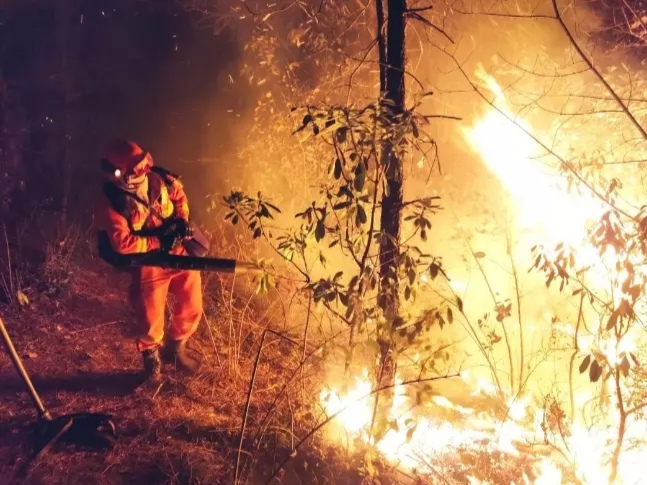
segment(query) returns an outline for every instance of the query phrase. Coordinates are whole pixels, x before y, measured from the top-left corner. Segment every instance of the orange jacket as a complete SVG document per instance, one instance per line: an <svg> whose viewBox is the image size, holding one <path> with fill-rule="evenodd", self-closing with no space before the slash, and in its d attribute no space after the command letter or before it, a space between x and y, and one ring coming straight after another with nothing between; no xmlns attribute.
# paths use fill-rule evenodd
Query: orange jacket
<svg viewBox="0 0 647 485"><path fill-rule="evenodd" d="M160 245L159 240L155 237L147 237L136 235L135 231L158 227L162 224L162 220L151 212L148 208L131 197L118 193L114 194L104 186L104 190L97 202L95 208L95 222L98 230L106 233L114 251L121 254L142 253L159 249ZM148 175L148 198L150 206L165 219L172 217L178 217L189 221L189 207L187 198L180 180L171 175L160 175L151 171ZM184 248L180 244L171 252L175 254L186 254Z"/></svg>

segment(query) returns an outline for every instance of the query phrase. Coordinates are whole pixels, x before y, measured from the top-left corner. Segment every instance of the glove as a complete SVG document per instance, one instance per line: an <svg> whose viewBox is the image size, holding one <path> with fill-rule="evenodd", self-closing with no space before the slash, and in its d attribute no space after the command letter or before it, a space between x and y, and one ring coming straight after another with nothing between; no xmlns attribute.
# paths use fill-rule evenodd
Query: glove
<svg viewBox="0 0 647 485"><path fill-rule="evenodd" d="M167 231L169 232L164 232L157 235L157 237L160 243L160 249L165 252L170 252L179 243L179 239L177 235L174 231Z"/></svg>
<svg viewBox="0 0 647 485"><path fill-rule="evenodd" d="M183 240L192 237L192 232L193 232L189 223L187 220L178 218L173 219L173 223L176 232L180 240Z"/></svg>
<svg viewBox="0 0 647 485"><path fill-rule="evenodd" d="M162 251L169 252L185 239L192 237L192 231L189 224L186 220L179 218L173 218L164 222L164 224L158 228L157 237L160 242L160 248Z"/></svg>

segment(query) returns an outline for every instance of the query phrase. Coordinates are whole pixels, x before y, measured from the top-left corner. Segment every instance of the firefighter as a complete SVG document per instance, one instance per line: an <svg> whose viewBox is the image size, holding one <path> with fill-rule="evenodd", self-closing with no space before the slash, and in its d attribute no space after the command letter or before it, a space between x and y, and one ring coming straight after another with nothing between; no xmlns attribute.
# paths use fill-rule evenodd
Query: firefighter
<svg viewBox="0 0 647 485"><path fill-rule="evenodd" d="M185 255L186 251L180 242L190 235L188 202L181 182L176 176L154 165L152 155L133 142L121 139L114 141L107 146L102 164L104 176L103 193L98 201L95 217L100 235L115 253L125 254L166 251L172 254ZM180 369L192 374L198 370L199 362L186 354L186 342L196 330L202 314L202 298L201 277L199 271L177 270L145 266L133 269L129 295L137 320L137 348L142 353L144 370L147 380L158 383L161 379L162 360L173 362ZM166 299L169 292L174 296L174 305L166 341L164 327Z"/></svg>

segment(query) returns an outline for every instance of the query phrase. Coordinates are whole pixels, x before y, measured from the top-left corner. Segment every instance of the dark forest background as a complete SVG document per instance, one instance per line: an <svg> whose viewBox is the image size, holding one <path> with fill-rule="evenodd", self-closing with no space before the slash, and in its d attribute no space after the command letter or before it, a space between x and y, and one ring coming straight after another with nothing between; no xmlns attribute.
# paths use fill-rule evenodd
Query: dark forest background
<svg viewBox="0 0 647 485"><path fill-rule="evenodd" d="M200 176L209 173L217 177L218 168L235 148L231 143L234 127L227 120L227 110L244 111L248 99L230 83L228 74L235 68L241 47L229 28L216 33L172 0L145 2L102 0L23 1L11 3L0 11L0 96L3 136L0 156L1 198L4 218L24 217L35 208L86 220L91 214L89 202L96 191L99 173L98 164L104 144L112 138L121 136L136 140L153 153L156 163L180 172L191 182L187 189L195 198L213 190L213 179ZM209 158L208 167L200 161Z"/></svg>

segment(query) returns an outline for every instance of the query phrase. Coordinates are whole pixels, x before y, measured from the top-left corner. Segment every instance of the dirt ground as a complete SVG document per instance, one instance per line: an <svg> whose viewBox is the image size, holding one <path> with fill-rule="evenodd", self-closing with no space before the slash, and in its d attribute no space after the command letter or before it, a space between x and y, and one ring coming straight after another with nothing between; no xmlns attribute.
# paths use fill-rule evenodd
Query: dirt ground
<svg viewBox="0 0 647 485"><path fill-rule="evenodd" d="M0 485L107 484L111 485L158 484L189 485L234 483L241 426L255 361L263 332L269 324L261 304L256 315L252 298L239 295L228 278L211 278L205 292L205 317L190 347L204 362L199 374L189 379L166 364L164 385L158 390L137 391L141 378L141 357L135 348L132 316L125 297L128 277L93 259L73 267L61 292L39 286L36 281L25 289L29 304L0 304L0 314L27 369L48 410L54 417L69 413L100 412L112 414L117 432L113 449L100 451L81 450L60 443L34 460L34 446L39 428L36 412L3 347L0 352ZM256 375L240 461L238 484L256 485L267 484L280 463L288 457L292 446L316 424L313 415L322 415L313 398L320 387L321 370L314 362L285 393L281 392L299 367L302 349L268 333ZM271 485L329 484L342 485L374 483L365 479L361 453L349 455L346 450L317 442L298 451ZM532 455L494 456L483 443L483 452L452 453L439 475L442 483L467 483L466 475L477 469L499 478L492 483L509 483L532 469ZM430 484L429 478L411 478L392 468L381 474L379 484ZM465 390L453 384L445 391L468 397ZM264 422L262 417L273 410L272 419Z"/></svg>
<svg viewBox="0 0 647 485"><path fill-rule="evenodd" d="M201 356L204 364L198 376L188 379L168 365L164 369L166 380L158 393L136 391L141 379L141 358L134 345L132 318L124 298L128 277L96 262L77 270L65 294L53 296L34 291L26 291L30 304L1 306L0 313L19 353L45 405L54 417L75 412L104 412L113 415L117 430L115 447L108 451L80 451L64 445L57 445L37 460L32 460L37 418L35 410L4 349L0 354L0 483L47 484L164 484L233 483L233 471L250 367L246 358L233 373L227 355L227 315L218 310L218 295L209 298L209 321L203 321L197 335L191 342L192 350ZM277 385L268 372L260 373L253 393L260 403ZM247 328L246 346L252 349L257 344L262 328ZM273 363L271 353L264 368L281 370L281 364ZM256 410L253 406L250 410L251 422Z"/></svg>

